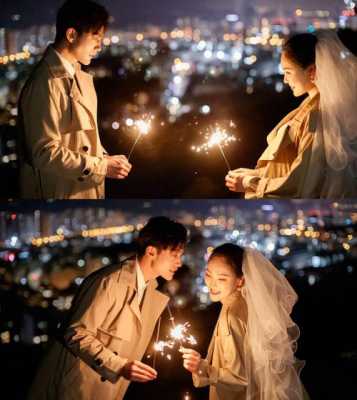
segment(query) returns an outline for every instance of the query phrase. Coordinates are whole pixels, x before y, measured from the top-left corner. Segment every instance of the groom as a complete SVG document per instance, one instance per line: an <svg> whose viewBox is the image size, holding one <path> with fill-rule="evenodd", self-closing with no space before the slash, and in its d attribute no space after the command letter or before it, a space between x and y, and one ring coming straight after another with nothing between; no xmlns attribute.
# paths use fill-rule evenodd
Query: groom
<svg viewBox="0 0 357 400"><path fill-rule="evenodd" d="M181 261L187 237L186 229L180 224L165 217L156 217L149 220L140 232L137 241L137 255L117 265L105 267L91 274L85 279L73 301L68 317L61 327L61 333L43 361L30 391L29 400L81 400L94 399L119 400L123 398L131 381L148 382L158 377L154 369L140 361L144 354L153 333L157 321L170 299L157 290L156 278L160 276L166 280L171 280L177 269L181 267Z"/></svg>
<svg viewBox="0 0 357 400"><path fill-rule="evenodd" d="M28 79L20 96L19 105L20 185L21 197L27 199L104 199L104 178L126 179L132 167L124 155L109 156L103 149L98 132L97 117L97 99L92 76L81 70L81 64L88 65L101 49L102 40L108 24L109 15L104 7L90 0L67 0L58 11L56 22L56 41L48 47L43 57Z"/></svg>

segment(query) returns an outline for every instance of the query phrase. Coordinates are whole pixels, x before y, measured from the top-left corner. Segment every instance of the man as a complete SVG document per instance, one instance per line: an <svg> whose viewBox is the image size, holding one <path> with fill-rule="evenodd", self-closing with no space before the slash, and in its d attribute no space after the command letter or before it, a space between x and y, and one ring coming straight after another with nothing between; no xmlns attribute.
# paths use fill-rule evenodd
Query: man
<svg viewBox="0 0 357 400"><path fill-rule="evenodd" d="M155 278L160 276L169 281L180 266L187 235L186 230L182 225L165 217L156 217L149 220L139 234L137 255L116 266L105 267L88 276L83 282L73 302L68 316L60 329L63 333L50 350L40 368L30 392L30 400L109 399L122 400L131 381L147 382L157 378L157 371L140 361L148 345L158 319L168 303L168 297L156 290L157 283Z"/></svg>
<svg viewBox="0 0 357 400"><path fill-rule="evenodd" d="M80 65L88 65L101 49L102 39L108 24L108 14L104 7L89 0L68 0L59 10L56 22L56 36L54 44L48 47L42 59L36 67L24 87L19 100L20 184L22 198L43 199L95 199L104 198L104 178L126 179L132 167L124 155L110 156L105 153L100 141L97 122L97 98L91 75L82 71Z"/></svg>

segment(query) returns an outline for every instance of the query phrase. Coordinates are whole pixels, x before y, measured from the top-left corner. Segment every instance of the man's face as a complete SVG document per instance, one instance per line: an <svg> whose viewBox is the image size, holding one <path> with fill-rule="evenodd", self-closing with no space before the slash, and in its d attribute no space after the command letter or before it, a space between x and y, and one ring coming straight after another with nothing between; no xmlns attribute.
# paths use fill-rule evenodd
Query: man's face
<svg viewBox="0 0 357 400"><path fill-rule="evenodd" d="M169 248L156 251L156 255L153 260L152 267L156 275L161 277L168 281L172 280L174 275L178 268L182 267L182 257L184 253L184 247L183 245L176 248Z"/></svg>
<svg viewBox="0 0 357 400"><path fill-rule="evenodd" d="M78 36L76 40L70 45L70 50L74 58L79 62L84 65L89 65L92 59L101 51L102 43L105 32L104 26L99 31L95 32L85 32Z"/></svg>

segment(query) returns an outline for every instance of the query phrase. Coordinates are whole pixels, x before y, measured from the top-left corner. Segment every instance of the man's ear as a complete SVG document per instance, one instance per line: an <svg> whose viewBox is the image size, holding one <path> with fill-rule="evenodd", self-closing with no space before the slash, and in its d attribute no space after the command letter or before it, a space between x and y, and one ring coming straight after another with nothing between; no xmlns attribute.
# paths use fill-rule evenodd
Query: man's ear
<svg viewBox="0 0 357 400"><path fill-rule="evenodd" d="M72 44L77 40L78 36L78 35L77 31L73 28L68 28L66 31L66 38L69 43Z"/></svg>
<svg viewBox="0 0 357 400"><path fill-rule="evenodd" d="M157 254L157 248L153 246L147 246L145 251L145 255L149 256L150 257L155 257Z"/></svg>

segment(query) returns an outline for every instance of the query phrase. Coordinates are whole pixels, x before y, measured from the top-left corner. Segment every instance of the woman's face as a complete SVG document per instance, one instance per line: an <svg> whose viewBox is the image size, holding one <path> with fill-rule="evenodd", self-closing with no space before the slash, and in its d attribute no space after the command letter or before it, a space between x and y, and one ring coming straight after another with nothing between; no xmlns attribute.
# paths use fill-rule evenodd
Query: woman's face
<svg viewBox="0 0 357 400"><path fill-rule="evenodd" d="M233 269L226 261L223 257L217 256L211 258L208 263L206 268L205 277L205 282L209 290L211 300L214 302L222 301L243 285L244 277L238 278Z"/></svg>
<svg viewBox="0 0 357 400"><path fill-rule="evenodd" d="M283 52L281 58L281 63L284 73L284 83L288 84L292 90L295 97L301 96L313 89L315 86L313 82L315 78L315 72L316 68L313 64L305 69L296 63L287 56L286 52Z"/></svg>

